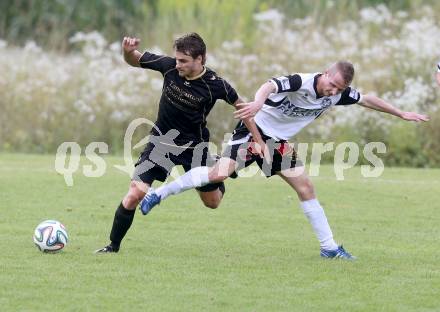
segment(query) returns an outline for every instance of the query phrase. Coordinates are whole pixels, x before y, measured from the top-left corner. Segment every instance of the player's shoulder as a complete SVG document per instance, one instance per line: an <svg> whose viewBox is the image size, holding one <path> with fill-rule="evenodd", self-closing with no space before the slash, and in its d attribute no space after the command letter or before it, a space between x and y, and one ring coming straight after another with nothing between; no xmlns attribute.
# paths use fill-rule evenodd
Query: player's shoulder
<svg viewBox="0 0 440 312"><path fill-rule="evenodd" d="M301 82L303 86L311 84L313 85L313 84L315 80L320 74L321 73L296 73L295 75L299 76L301 80Z"/></svg>
<svg viewBox="0 0 440 312"><path fill-rule="evenodd" d="M297 73L297 75L299 75L302 79L303 81L307 81L312 80L317 76L318 76L322 73Z"/></svg>
<svg viewBox="0 0 440 312"><path fill-rule="evenodd" d="M169 55L159 54L155 53L147 50L145 50L141 55L139 59L140 62L148 63L157 62L176 63L176 61L175 57L167 56Z"/></svg>
<svg viewBox="0 0 440 312"><path fill-rule="evenodd" d="M227 82L224 78L219 75L213 70L207 67L206 66L206 71L204 75L203 74L203 78L208 84L213 85L223 86Z"/></svg>
<svg viewBox="0 0 440 312"><path fill-rule="evenodd" d="M344 95L349 97L353 99L359 99L361 96L360 92L355 88L353 86L349 86L341 93Z"/></svg>
<svg viewBox="0 0 440 312"><path fill-rule="evenodd" d="M222 78L222 77L218 75L215 71L210 68L206 67L206 71L204 75L202 76L206 79L212 81L221 80Z"/></svg>
<svg viewBox="0 0 440 312"><path fill-rule="evenodd" d="M313 89L316 82L317 77L319 77L320 73L297 73L291 76L292 77L296 77L296 84L298 89L308 89L312 90Z"/></svg>
<svg viewBox="0 0 440 312"><path fill-rule="evenodd" d="M349 105L357 103L362 101L362 96L360 92L351 86L349 86L340 94L340 98L336 105Z"/></svg>

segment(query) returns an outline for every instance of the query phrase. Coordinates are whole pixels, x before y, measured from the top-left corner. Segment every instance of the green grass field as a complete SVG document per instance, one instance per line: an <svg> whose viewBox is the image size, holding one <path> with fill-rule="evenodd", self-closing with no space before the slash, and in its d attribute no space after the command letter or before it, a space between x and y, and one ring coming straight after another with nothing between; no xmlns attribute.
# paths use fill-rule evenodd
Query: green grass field
<svg viewBox="0 0 440 312"><path fill-rule="evenodd" d="M359 167L348 170L345 181L336 181L331 165L322 167L320 176L312 178L337 240L360 259L355 262L323 260L319 257L319 246L305 217L299 207L295 193L277 177L268 180L260 176L226 181L227 193L220 208L216 210L205 209L193 190L167 200L145 217L138 213L118 255L96 255L91 252L107 243L115 208L127 190L129 177L113 168L112 164L123 164L120 158L107 158L108 170L102 178L85 178L80 171L74 175L74 187L67 187L62 176L54 171L54 156L31 156L4 154L0 156L0 286L0 311L178 311L317 311L321 309L336 311L440 311L439 197L440 169L386 169L381 178L367 179L361 176ZM46 219L58 219L66 225L71 239L62 253L49 255L38 252L32 241L34 226Z"/></svg>

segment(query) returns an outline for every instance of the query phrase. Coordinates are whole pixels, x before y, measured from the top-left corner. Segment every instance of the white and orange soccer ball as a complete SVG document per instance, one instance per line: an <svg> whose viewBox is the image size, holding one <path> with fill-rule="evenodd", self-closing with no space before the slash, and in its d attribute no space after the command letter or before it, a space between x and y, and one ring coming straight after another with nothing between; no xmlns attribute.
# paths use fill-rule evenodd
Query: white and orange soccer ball
<svg viewBox="0 0 440 312"><path fill-rule="evenodd" d="M40 223L35 229L33 239L35 244L41 252L56 252L62 250L67 244L68 240L68 236L67 231L63 224L58 221L52 220L47 220Z"/></svg>

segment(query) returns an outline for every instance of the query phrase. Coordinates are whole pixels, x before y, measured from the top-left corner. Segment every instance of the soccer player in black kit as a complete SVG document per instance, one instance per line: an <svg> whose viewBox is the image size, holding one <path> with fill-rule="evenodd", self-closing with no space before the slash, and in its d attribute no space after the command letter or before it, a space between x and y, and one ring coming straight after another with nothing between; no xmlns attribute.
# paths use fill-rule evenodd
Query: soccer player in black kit
<svg viewBox="0 0 440 312"><path fill-rule="evenodd" d="M182 165L186 172L193 167L204 166L212 160L207 150L207 144L202 144L209 141L209 131L206 127L206 118L216 101L220 99L232 105L238 104L243 102L229 83L224 80L211 70L205 67L206 55L206 47L202 38L197 33L191 33L174 40L175 57L154 54L147 52L142 54L137 50L140 40L136 38L124 37L122 44L124 59L129 65L158 71L162 74L164 79L157 120L150 134L150 139L135 166L135 170L127 193L116 210L110 236L111 243L95 252L100 253L111 253L118 252L121 242L132 223L137 206L155 180L165 181L171 170L176 165ZM225 191L223 182L206 185L197 189L201 199L208 208L217 208ZM252 132L258 131L250 122L246 122Z"/></svg>

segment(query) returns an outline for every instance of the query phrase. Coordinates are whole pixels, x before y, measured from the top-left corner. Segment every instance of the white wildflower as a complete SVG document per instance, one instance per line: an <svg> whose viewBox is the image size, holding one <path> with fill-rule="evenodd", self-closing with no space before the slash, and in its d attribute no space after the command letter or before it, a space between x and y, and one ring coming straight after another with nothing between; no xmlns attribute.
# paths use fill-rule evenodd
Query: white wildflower
<svg viewBox="0 0 440 312"><path fill-rule="evenodd" d="M154 78L152 79L151 80L150 84L153 90L157 90L157 91L162 89L163 84L163 80L161 79Z"/></svg>
<svg viewBox="0 0 440 312"><path fill-rule="evenodd" d="M38 54L42 52L41 46L40 48L34 41L27 41L24 48L24 52L29 53L33 53Z"/></svg>
<svg viewBox="0 0 440 312"><path fill-rule="evenodd" d="M266 22L281 21L284 19L284 15L277 10L275 9L271 9L269 10L254 14L254 19L257 21L262 22Z"/></svg>
<svg viewBox="0 0 440 312"><path fill-rule="evenodd" d="M76 100L73 104L74 106L79 112L84 113L89 113L93 112L93 110L87 103L80 99L81 100Z"/></svg>

